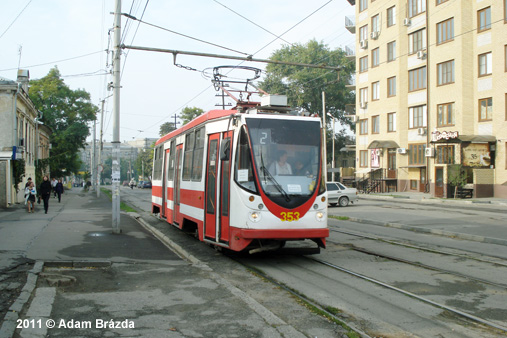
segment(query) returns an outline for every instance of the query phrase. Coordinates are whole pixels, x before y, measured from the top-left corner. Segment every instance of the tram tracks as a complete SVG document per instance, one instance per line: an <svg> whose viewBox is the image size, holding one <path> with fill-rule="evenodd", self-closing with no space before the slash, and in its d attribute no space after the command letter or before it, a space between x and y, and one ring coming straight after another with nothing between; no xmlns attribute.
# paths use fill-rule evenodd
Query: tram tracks
<svg viewBox="0 0 507 338"><path fill-rule="evenodd" d="M420 296L416 294L399 288L389 284L350 270L332 263L312 257L306 257L309 259L320 264L353 276L358 278L375 284L394 291L418 300L431 305L445 310L459 316L480 324L503 332L503 334L507 334L507 326L501 325L493 322L473 315L468 313L431 300L425 297Z"/></svg>

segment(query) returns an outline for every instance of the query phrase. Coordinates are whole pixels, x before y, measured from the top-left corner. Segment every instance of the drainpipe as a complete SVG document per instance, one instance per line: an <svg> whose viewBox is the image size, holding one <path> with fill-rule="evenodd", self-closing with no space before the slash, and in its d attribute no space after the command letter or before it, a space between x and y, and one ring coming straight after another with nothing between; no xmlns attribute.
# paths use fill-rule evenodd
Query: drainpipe
<svg viewBox="0 0 507 338"><path fill-rule="evenodd" d="M429 148L431 139L430 136L430 89L429 91L430 83L430 55L429 46L430 48L429 39L429 35L430 37L429 30L429 1L426 1L426 47L427 77L427 115L426 113L427 124L426 128L427 142L426 144ZM430 171L430 157L426 157L426 182L425 191L427 185L429 193L431 191L429 183Z"/></svg>

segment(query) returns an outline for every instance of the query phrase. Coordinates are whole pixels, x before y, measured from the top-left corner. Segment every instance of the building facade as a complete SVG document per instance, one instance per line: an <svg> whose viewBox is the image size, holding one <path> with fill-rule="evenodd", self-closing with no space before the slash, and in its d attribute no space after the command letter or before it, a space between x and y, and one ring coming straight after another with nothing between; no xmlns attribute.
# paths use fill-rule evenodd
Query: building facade
<svg viewBox="0 0 507 338"><path fill-rule="evenodd" d="M31 177L35 181L35 167L37 160L49 158L51 129L37 121L38 113L28 95L29 72L25 70L19 70L17 81L0 78L0 207L5 208L12 204L24 202L24 188L27 178ZM24 160L24 166L25 174L18 186L17 192L14 178L15 166Z"/></svg>
<svg viewBox="0 0 507 338"><path fill-rule="evenodd" d="M464 1L442 0L348 0L356 9L355 22L350 18L345 19L347 28L356 35L356 75L355 79L356 101L356 176L365 191L426 191L437 197L451 197L453 177L460 176L473 191L473 197L507 197L507 0L480 0Z"/></svg>

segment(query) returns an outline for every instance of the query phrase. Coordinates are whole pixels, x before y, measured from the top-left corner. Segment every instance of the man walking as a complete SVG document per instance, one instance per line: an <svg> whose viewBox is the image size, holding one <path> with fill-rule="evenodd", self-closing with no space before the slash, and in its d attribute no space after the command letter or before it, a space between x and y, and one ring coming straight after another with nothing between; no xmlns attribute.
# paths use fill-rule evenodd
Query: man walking
<svg viewBox="0 0 507 338"><path fill-rule="evenodd" d="M39 190L41 197L42 198L44 202L44 207L45 213L46 215L48 211L49 199L51 194L52 188L51 183L49 180L47 175L43 176L43 181L40 186Z"/></svg>

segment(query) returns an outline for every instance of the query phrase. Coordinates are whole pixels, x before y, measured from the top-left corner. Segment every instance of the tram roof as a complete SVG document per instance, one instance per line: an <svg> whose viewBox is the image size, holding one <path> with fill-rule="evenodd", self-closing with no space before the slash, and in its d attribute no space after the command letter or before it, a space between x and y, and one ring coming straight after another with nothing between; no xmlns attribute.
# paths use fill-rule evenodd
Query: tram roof
<svg viewBox="0 0 507 338"><path fill-rule="evenodd" d="M186 131L195 127L196 126L208 121L236 114L238 111L235 109L228 110L212 110L202 114L188 123L181 127L165 135L159 139L155 144L158 145Z"/></svg>

